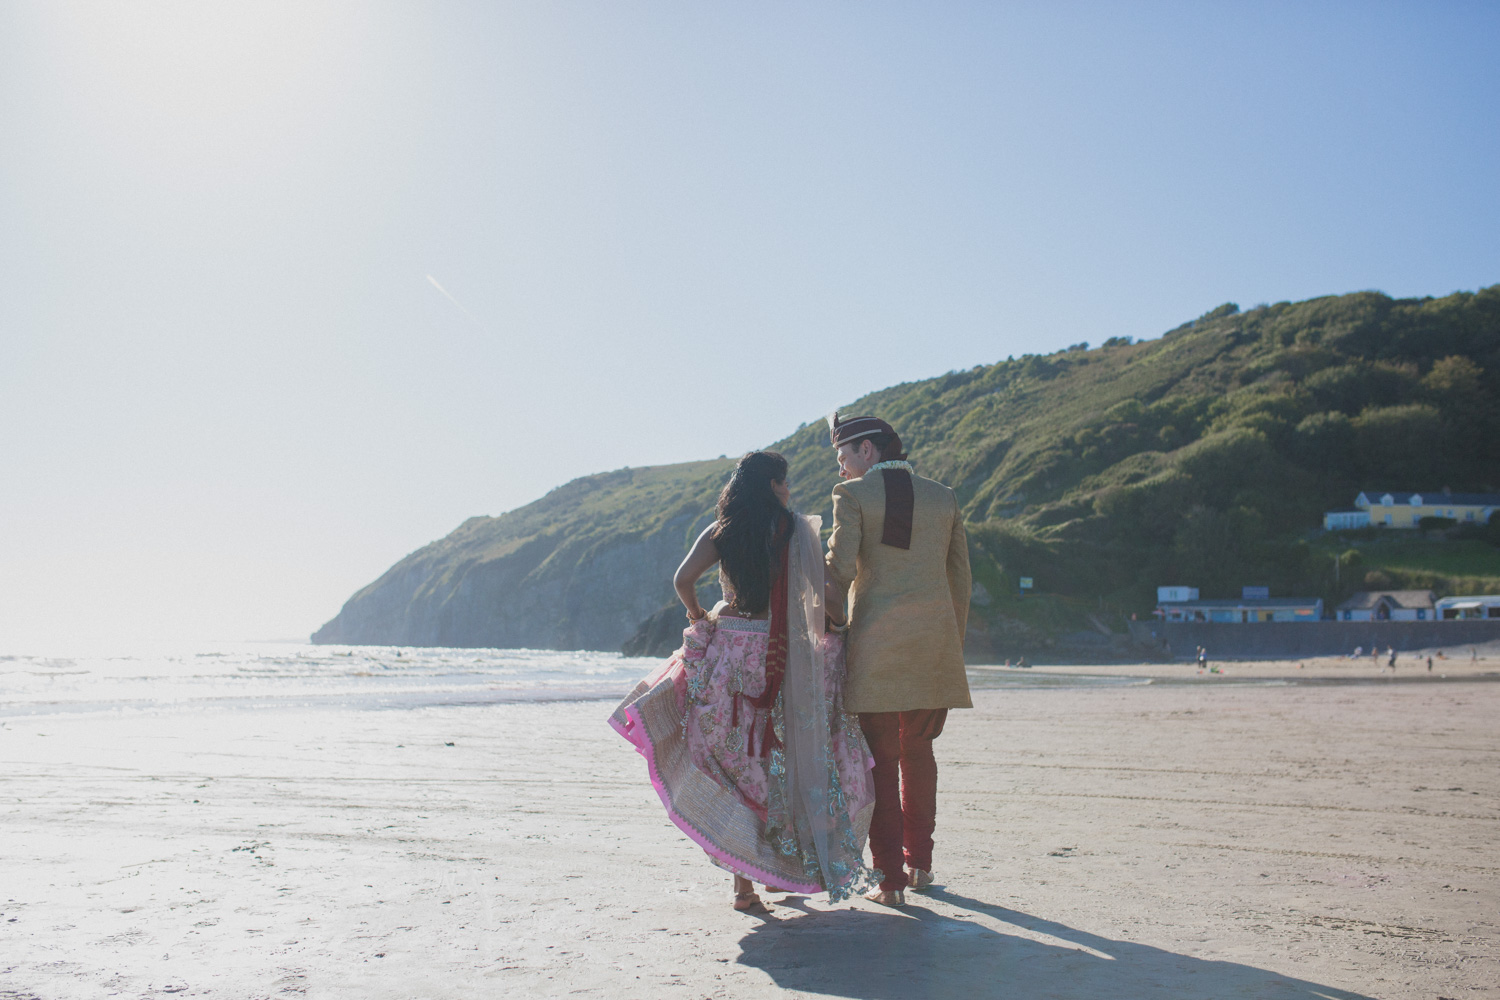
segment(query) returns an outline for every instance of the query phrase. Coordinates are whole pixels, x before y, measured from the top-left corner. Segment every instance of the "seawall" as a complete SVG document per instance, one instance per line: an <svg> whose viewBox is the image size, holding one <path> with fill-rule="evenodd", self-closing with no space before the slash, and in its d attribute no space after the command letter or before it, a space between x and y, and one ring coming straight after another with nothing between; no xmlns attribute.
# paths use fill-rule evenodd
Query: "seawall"
<svg viewBox="0 0 1500 1000"><path fill-rule="evenodd" d="M1367 655L1372 648L1393 649L1399 652L1480 644L1500 640L1500 620L1474 621L1413 621L1351 622L1341 621L1234 623L1131 623L1131 633L1138 643L1163 645L1171 659L1192 660L1199 645L1205 647L1211 659L1283 659L1314 656L1347 655L1360 646Z"/></svg>

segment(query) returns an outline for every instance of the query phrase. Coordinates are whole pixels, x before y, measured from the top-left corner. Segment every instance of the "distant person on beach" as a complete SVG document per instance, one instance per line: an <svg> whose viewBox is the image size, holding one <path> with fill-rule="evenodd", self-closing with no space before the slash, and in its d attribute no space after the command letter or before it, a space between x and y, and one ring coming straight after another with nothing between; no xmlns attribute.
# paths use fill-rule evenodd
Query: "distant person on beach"
<svg viewBox="0 0 1500 1000"><path fill-rule="evenodd" d="M1388 667L1394 672L1396 668L1396 663L1397 655L1392 646L1387 648L1388 662Z"/></svg>
<svg viewBox="0 0 1500 1000"><path fill-rule="evenodd" d="M1201 672L1207 668L1206 648L1201 645L1197 647L1197 662L1198 670Z"/></svg>
<svg viewBox="0 0 1500 1000"><path fill-rule="evenodd" d="M1433 657L1429 654L1426 659L1427 672L1431 672L1433 667Z"/></svg>
<svg viewBox="0 0 1500 1000"><path fill-rule="evenodd" d="M827 587L819 519L791 512L786 459L773 452L753 452L740 460L718 499L715 521L699 536L673 579L689 620L682 647L637 687L613 712L609 722L647 758L649 775L672 821L734 877L734 909L765 910L752 879L777 892L827 893L834 902L871 887L877 879L862 860L874 799L869 747L843 704L844 652L842 637L826 624L842 622L842 595ZM724 599L709 613L700 606L696 582L717 563Z"/></svg>
<svg viewBox="0 0 1500 1000"><path fill-rule="evenodd" d="M842 481L833 490L833 528L826 560L831 580L849 599L847 710L857 713L874 759L875 805L870 831L872 866L883 874L878 890L865 897L883 905L903 906L905 888L921 890L932 886L937 774L932 742L942 733L949 708L972 707L962 651L972 585L964 522L953 489L916 474L893 427L870 415L841 420L836 413L829 421Z"/></svg>

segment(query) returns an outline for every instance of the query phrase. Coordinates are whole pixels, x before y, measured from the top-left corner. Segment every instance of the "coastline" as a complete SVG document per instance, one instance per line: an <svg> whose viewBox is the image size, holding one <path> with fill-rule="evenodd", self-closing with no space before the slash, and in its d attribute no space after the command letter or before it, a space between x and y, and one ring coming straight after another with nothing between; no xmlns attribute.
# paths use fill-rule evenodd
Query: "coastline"
<svg viewBox="0 0 1500 1000"><path fill-rule="evenodd" d="M89 717L14 717L0 721L0 832L8 862L0 929L0 991L25 998L308 995L313 997L652 996L1296 996L1367 997L1498 996L1500 880L1499 686L1454 679L1442 684L1140 684L975 690L975 710L954 712L939 744L938 890L900 911L793 896L762 919L730 912L728 879L667 822L636 754L605 725L609 702L555 702L377 711L307 709ZM1140 672L1193 669L1143 663Z"/></svg>

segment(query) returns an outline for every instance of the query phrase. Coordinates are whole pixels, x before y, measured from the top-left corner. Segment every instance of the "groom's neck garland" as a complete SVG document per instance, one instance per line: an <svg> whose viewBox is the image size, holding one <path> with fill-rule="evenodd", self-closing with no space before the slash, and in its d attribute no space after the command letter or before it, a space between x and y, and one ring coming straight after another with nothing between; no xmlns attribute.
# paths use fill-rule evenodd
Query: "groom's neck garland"
<svg viewBox="0 0 1500 1000"><path fill-rule="evenodd" d="M898 458L879 462L866 471L867 476L876 471L881 473L885 489L885 513L881 539L882 544L909 550L913 522L914 492L911 477L913 470L903 453ZM829 418L832 445L837 447L877 435L887 436L890 440L885 450L899 452L901 447L899 436L887 422L871 416L864 416L841 420L836 412Z"/></svg>

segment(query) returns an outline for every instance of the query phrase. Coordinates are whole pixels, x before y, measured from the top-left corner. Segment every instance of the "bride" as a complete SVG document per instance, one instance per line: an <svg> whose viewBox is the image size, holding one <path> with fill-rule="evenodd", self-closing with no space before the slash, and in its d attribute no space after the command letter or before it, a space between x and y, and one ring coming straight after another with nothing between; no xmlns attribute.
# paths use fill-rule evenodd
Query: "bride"
<svg viewBox="0 0 1500 1000"><path fill-rule="evenodd" d="M740 460L718 499L715 522L700 535L673 579L690 621L682 647L636 687L611 716L610 722L646 759L650 779L673 822L720 866L734 873L735 910L763 907L753 881L774 892L826 892L836 902L880 881L862 860L874 799L869 753L856 719L843 711L844 649L841 635L825 631L825 609L842 608L842 599L825 587L820 518L790 511L786 459L773 452L753 452ZM725 598L709 613L699 606L697 580L717 563Z"/></svg>

